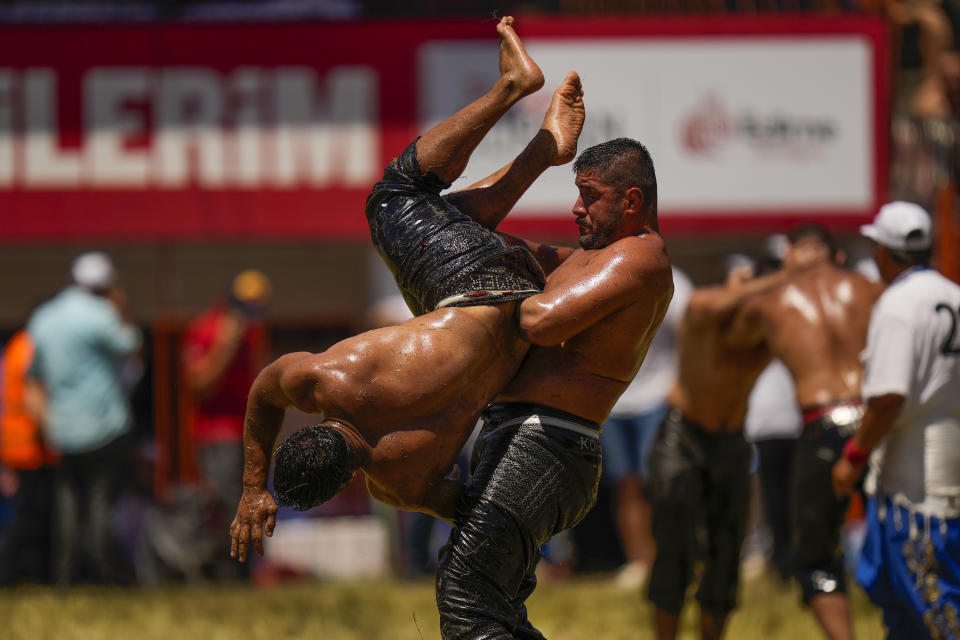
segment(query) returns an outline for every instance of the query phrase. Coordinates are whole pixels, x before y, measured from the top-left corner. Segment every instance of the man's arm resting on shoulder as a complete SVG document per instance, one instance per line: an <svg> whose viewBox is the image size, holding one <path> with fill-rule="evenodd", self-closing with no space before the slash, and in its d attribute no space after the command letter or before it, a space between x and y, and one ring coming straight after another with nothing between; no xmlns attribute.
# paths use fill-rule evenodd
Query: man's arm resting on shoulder
<svg viewBox="0 0 960 640"><path fill-rule="evenodd" d="M853 485L859 477L873 448L884 438L891 429L905 401L904 395L890 393L869 399L860 427L850 439L844 449L842 457L835 463L832 472L834 490L838 496L851 494Z"/></svg>
<svg viewBox="0 0 960 640"><path fill-rule="evenodd" d="M754 296L750 296L741 301L723 335L724 340L728 345L740 347L756 346L763 342L765 338L764 330L763 301L762 297Z"/></svg>
<svg viewBox="0 0 960 640"><path fill-rule="evenodd" d="M251 542L258 554L263 555L262 533L265 527L267 536L272 536L276 521L277 505L267 489L267 483L273 449L284 419L285 411L288 407L300 405L287 388L291 383L284 376L299 365L312 354L306 353L293 353L285 355L263 369L253 383L248 398L243 437L244 461L243 480L243 494L230 530L231 542L230 556L245 562Z"/></svg>
<svg viewBox="0 0 960 640"><path fill-rule="evenodd" d="M713 286L696 289L692 294L687 305L686 321L695 323L704 322L714 322L730 318L744 301L751 296L764 292L783 283L790 277L785 271L778 271L757 278L744 281L735 279L723 285Z"/></svg>
<svg viewBox="0 0 960 640"><path fill-rule="evenodd" d="M662 304L661 317L669 302L672 291L672 278L669 261L659 236L652 235L625 238L602 250L606 255L599 255L582 269L575 280L523 300L519 312L519 323L522 336L533 344L541 346L555 346L575 336L604 318L638 301L647 299L653 312L658 302Z"/></svg>

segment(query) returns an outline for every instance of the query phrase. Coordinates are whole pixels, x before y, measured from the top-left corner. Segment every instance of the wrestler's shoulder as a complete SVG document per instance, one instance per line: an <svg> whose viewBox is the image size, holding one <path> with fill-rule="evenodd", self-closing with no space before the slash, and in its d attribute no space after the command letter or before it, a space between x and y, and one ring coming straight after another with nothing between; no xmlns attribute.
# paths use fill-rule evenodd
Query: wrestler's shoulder
<svg viewBox="0 0 960 640"><path fill-rule="evenodd" d="M875 298L885 287L880 283L871 281L859 272L838 265L833 263L827 262L808 268L799 271L783 284L779 288L791 285L814 288L825 285L829 286L844 283L852 288L852 293L862 296Z"/></svg>
<svg viewBox="0 0 960 640"><path fill-rule="evenodd" d="M621 239L606 248L612 257L622 262L623 267L648 277L655 276L661 276L668 282L672 284L672 273L670 261L663 239L658 234L650 233L642 235L631 236Z"/></svg>

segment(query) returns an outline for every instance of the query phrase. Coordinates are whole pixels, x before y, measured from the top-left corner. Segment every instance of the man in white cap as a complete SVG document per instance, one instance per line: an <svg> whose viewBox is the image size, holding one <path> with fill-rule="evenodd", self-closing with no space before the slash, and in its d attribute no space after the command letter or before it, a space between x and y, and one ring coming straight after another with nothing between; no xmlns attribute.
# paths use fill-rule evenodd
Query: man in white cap
<svg viewBox="0 0 960 640"><path fill-rule="evenodd" d="M920 206L902 201L883 205L872 224L862 226L861 233L876 242L875 254L880 273L888 286L873 308L863 360L866 369L861 393L867 405L860 429L847 443L832 473L837 494L848 494L869 459L870 469L866 483L869 498L867 536L856 577L883 612L889 638L960 638L960 334L960 288L928 265L932 247L930 215Z"/></svg>
<svg viewBox="0 0 960 640"><path fill-rule="evenodd" d="M35 311L26 327L35 344L35 356L28 375L42 385L46 396L43 429L48 443L62 455L55 482L55 522L53 578L61 586L82 579L100 583L118 582L110 533L112 501L116 498L125 457L125 436L131 427L128 401L121 383L118 364L140 349L141 334L125 315L125 298L116 284L116 271L109 257L99 252L88 252L75 259L70 272L73 283Z"/></svg>

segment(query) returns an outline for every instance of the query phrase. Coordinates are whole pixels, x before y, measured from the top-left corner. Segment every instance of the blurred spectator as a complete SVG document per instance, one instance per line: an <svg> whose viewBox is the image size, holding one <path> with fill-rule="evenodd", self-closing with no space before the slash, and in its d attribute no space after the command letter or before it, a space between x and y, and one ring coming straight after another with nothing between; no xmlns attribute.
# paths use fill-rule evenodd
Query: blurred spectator
<svg viewBox="0 0 960 640"><path fill-rule="evenodd" d="M646 495L646 483L649 473L648 456L660 425L668 409L666 398L676 378L676 332L694 286L685 273L673 267L674 294L661 327L651 343L643 364L632 382L618 400L602 430L600 439L604 457L603 469L604 479L615 486L616 518L626 563L614 578L621 588L638 588L644 583L653 563L654 551L650 520L650 505Z"/></svg>
<svg viewBox="0 0 960 640"><path fill-rule="evenodd" d="M34 345L26 331L20 329L5 345L0 363L0 467L14 486L9 524L0 534L0 587L23 583L47 583L50 579L53 463L57 460L43 440L38 415L41 410L39 396L40 391L35 382L27 379L27 371L33 359Z"/></svg>
<svg viewBox="0 0 960 640"><path fill-rule="evenodd" d="M892 1L887 7L891 22L895 28L894 50L900 61L892 118L891 139L890 193L893 198L917 202L929 210L936 210L938 195L955 178L958 134L957 109L960 105L960 56L951 49L953 37L951 24L942 4L928 0ZM916 31L916 69L910 69L913 48L909 46L907 35Z"/></svg>
<svg viewBox="0 0 960 640"><path fill-rule="evenodd" d="M127 435L131 426L128 400L118 375L119 364L139 350L142 336L126 314L126 296L116 284L117 272L108 255L93 251L76 257L71 269L72 284L35 311L27 326L35 345L35 355L27 376L42 384L45 407L43 417L48 443L62 455L55 477L55 526L53 580L61 586L83 579L103 584L117 583L122 579L111 531L112 508L122 487L121 480L128 458Z"/></svg>
<svg viewBox="0 0 960 640"><path fill-rule="evenodd" d="M225 300L217 303L189 324L185 337L182 358L191 401L191 417L202 485L212 494L213 500L207 533L212 541L211 570L215 577L224 579L248 577L249 565L232 562L228 557L227 530L241 496L243 460L242 438L247 394L258 372L267 364L270 353L267 333L261 317L271 295L271 283L261 271L244 270L233 279Z"/></svg>

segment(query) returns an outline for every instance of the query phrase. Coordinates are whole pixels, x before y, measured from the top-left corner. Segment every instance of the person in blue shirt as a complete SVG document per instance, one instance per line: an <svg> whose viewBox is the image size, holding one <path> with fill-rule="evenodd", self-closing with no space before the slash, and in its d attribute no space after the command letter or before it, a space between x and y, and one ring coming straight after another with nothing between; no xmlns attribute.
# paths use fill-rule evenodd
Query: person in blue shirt
<svg viewBox="0 0 960 640"><path fill-rule="evenodd" d="M71 267L72 284L35 310L26 327L35 345L35 356L28 375L41 384L45 395L43 425L46 441L62 455L55 482L54 560L52 570L55 583L65 585L83 579L106 584L118 582L110 531L111 507L117 496L122 470L127 458L126 436L131 426L130 404L120 379L120 365L139 351L142 336L126 314L125 296L116 283L116 269L107 255L91 251L76 258Z"/></svg>

